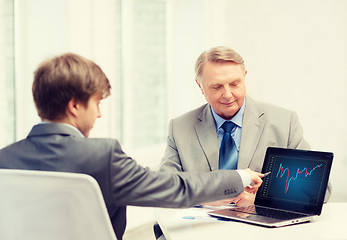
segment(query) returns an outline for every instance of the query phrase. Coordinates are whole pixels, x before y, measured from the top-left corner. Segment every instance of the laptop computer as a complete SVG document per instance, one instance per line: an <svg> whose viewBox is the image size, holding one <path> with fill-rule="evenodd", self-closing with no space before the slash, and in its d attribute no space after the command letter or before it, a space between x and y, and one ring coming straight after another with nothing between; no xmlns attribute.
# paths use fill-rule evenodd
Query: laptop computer
<svg viewBox="0 0 347 240"><path fill-rule="evenodd" d="M267 150L262 170L262 173L272 172L263 178L263 183L258 190L255 200L254 206L244 207L239 207L217 210L207 213L212 216L226 218L259 225L271 227L279 227L309 221L318 217L321 213L324 199L328 183L334 153L328 152L308 151L269 147Z"/></svg>

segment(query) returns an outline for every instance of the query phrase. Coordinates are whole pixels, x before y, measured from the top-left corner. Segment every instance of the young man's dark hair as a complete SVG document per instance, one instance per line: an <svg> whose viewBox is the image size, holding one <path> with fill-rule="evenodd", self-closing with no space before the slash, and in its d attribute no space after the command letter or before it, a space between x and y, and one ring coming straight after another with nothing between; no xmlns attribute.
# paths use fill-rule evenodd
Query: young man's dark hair
<svg viewBox="0 0 347 240"><path fill-rule="evenodd" d="M34 74L34 80L32 90L34 101L40 117L49 120L57 120L65 115L66 105L72 98L86 105L91 96L96 93L100 93L104 99L110 94L110 89L111 87L108 79L99 66L93 62L81 56L72 53L69 53L47 60L40 64Z"/></svg>

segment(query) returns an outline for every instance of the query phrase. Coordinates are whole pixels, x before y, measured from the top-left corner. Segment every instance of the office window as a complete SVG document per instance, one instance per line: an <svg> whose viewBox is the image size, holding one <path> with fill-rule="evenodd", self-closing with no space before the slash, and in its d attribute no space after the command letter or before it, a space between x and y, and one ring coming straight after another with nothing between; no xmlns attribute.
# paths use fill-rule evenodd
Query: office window
<svg viewBox="0 0 347 240"><path fill-rule="evenodd" d="M133 106L132 110L134 114L132 119L133 129L133 144L141 146L148 144L154 144L160 142L166 134L163 131L166 125L166 105L165 56L165 2L158 0L136 0L134 8L134 70L137 74L134 76L133 95ZM136 133L141 132L141 134Z"/></svg>
<svg viewBox="0 0 347 240"><path fill-rule="evenodd" d="M165 142L167 130L167 109L166 58L166 1L160 0L105 0L100 2L89 0L90 5L83 5L88 11L79 12L81 1L70 4L70 21L69 25L71 33L69 33L72 42L71 47L90 55L103 69L111 81L112 93L109 99L102 104L103 117L97 121L91 135L93 137L116 137L126 149L131 151L148 147ZM85 28L85 22L91 28ZM88 51L91 46L92 50Z"/></svg>
<svg viewBox="0 0 347 240"><path fill-rule="evenodd" d="M125 66L126 71L123 80L125 86L124 105L125 118L124 123L129 131L125 131L125 142L130 144L132 148L142 148L151 145L157 144L165 141L167 130L167 95L166 72L166 1L158 0L134 0L126 11L125 19L126 23L123 27L130 29L123 29L125 32L125 48L123 53L128 60L122 63L131 65Z"/></svg>
<svg viewBox="0 0 347 240"><path fill-rule="evenodd" d="M49 3L44 4L40 1L31 1L19 0L16 4L16 15L13 8L13 0L0 0L1 25L0 46L1 53L0 90L1 115L0 119L1 137L1 146L25 137L33 124L37 123L38 119L33 105L31 91L32 73L40 61L47 57L69 51L75 52L95 61L100 65L110 79L112 86L112 94L109 101L102 105L103 117L97 121L91 137L117 137L125 147L132 150L141 149L165 142L167 131L167 116L166 39L166 0L107 0L101 1L91 0L85 1L81 0L67 1L53 0ZM16 80L14 72L14 24L14 14L16 19L16 43L20 48L16 48L16 53L20 58L16 65ZM54 31L50 28L46 26L54 26ZM25 105L30 102L30 109ZM48 30L52 34L45 34ZM45 18L47 21L38 21Z"/></svg>
<svg viewBox="0 0 347 240"><path fill-rule="evenodd" d="M167 131L167 102L166 57L166 1L160 0L129 0L115 1L104 1L94 6L92 11L93 17L88 21L93 21L93 49L94 55L110 79L112 87L112 92L109 103L103 110L103 118L99 119L92 134L99 137L106 136L118 138L124 147L130 150L144 149L165 142ZM78 23L75 27L79 27Z"/></svg>
<svg viewBox="0 0 347 240"><path fill-rule="evenodd" d="M14 20L13 15L14 11L13 0L0 0L0 69L0 127L1 131L0 136L0 148L5 146L13 142L15 137L15 100L14 93L15 95L14 66Z"/></svg>
<svg viewBox="0 0 347 240"><path fill-rule="evenodd" d="M101 103L102 118L98 119L91 134L91 137L109 137L116 138L122 142L124 133L123 124L123 101L123 88L122 53L122 15L121 0L116 0L90 1L89 11L84 14L81 21L80 5L86 2L82 0L79 4L75 4L72 9L72 14L75 18L75 26L71 30L71 38L74 39L73 49L81 48L81 44L86 38L90 38L89 43L84 46L81 54L88 56L101 66L109 79L111 84L111 96ZM90 27L85 30L84 37L79 38L80 33L76 35L76 31L87 21Z"/></svg>

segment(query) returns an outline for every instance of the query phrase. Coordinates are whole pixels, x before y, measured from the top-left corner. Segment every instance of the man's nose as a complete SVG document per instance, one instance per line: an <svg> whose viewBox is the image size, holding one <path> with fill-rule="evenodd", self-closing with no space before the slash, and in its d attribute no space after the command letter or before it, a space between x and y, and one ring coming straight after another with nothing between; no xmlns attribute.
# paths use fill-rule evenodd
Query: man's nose
<svg viewBox="0 0 347 240"><path fill-rule="evenodd" d="M225 98L229 98L233 97L233 95L230 87L229 86L225 86L224 88L223 97Z"/></svg>

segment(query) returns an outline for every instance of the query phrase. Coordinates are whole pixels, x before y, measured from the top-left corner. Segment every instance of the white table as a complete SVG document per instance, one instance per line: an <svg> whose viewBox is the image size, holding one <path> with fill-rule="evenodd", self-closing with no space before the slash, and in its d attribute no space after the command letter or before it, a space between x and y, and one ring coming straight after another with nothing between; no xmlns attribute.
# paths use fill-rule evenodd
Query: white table
<svg viewBox="0 0 347 240"><path fill-rule="evenodd" d="M199 208L179 209L163 209L159 208L154 210L158 222L168 240L192 240L197 239L202 240L207 239L211 240L236 239L253 239L280 240L285 239L296 240L301 239L310 240L327 239L340 240L347 240L347 222L346 218L347 210L347 202L339 203L328 203L323 206L322 214L318 218L311 222L278 228L269 228L233 221L221 221L215 218L208 216L207 212L212 210Z"/></svg>

